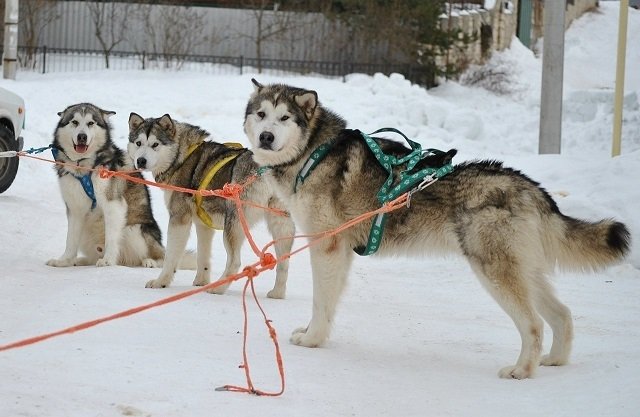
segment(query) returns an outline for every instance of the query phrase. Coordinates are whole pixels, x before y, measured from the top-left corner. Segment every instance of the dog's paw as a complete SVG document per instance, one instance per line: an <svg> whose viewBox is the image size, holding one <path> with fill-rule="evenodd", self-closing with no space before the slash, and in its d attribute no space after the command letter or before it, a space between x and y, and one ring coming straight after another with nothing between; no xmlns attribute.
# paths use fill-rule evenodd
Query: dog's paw
<svg viewBox="0 0 640 417"><path fill-rule="evenodd" d="M54 267L66 267L75 266L75 258L67 258L55 259L54 257L54 259L47 260L46 265Z"/></svg>
<svg viewBox="0 0 640 417"><path fill-rule="evenodd" d="M228 283L226 283L221 285L213 287L213 288L207 291L208 293L220 295L224 294L228 288L230 284Z"/></svg>
<svg viewBox="0 0 640 417"><path fill-rule="evenodd" d="M293 331L289 342L295 345L313 348L318 347L322 344L323 340L319 340L319 339L309 334L306 327L302 327Z"/></svg>
<svg viewBox="0 0 640 417"><path fill-rule="evenodd" d="M285 297L286 290L284 289L278 288L274 288L268 292L267 295L268 298L277 299L284 299Z"/></svg>
<svg viewBox="0 0 640 417"><path fill-rule="evenodd" d="M193 282L193 286L202 286L206 285L210 283L210 279L208 277L197 274Z"/></svg>
<svg viewBox="0 0 640 417"><path fill-rule="evenodd" d="M166 288L169 284L170 283L161 278L156 279L148 281L145 285L146 288Z"/></svg>
<svg viewBox="0 0 640 417"><path fill-rule="evenodd" d="M531 369L527 369L527 367L523 366L513 365L515 366L508 366L501 369L498 374L500 378L513 379L525 379L531 377L532 373Z"/></svg>
<svg viewBox="0 0 640 417"><path fill-rule="evenodd" d="M143 268L154 268L158 267L158 263L153 259L149 258L144 258L141 263Z"/></svg>
<svg viewBox="0 0 640 417"><path fill-rule="evenodd" d="M106 258L101 258L96 262L96 266L98 267L111 266L116 265L116 262L113 260Z"/></svg>
<svg viewBox="0 0 640 417"><path fill-rule="evenodd" d="M541 358L540 363L540 365L547 366L559 366L566 365L569 361L565 358L553 357L550 355L545 355Z"/></svg>

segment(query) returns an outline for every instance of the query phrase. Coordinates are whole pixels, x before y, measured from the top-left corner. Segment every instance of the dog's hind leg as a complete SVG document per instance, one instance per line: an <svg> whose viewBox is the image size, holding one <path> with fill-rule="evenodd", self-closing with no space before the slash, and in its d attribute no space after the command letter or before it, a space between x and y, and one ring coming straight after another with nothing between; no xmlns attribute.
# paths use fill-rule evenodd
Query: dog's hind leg
<svg viewBox="0 0 640 417"><path fill-rule="evenodd" d="M174 277L179 262L185 251L191 228L191 217L188 213L181 215L170 215L167 237L167 247L165 253L165 258L163 262L163 267L159 277L146 283L146 288L163 288L170 285Z"/></svg>
<svg viewBox="0 0 640 417"><path fill-rule="evenodd" d="M541 365L554 366L564 365L568 363L571 350L573 335L573 324L570 310L558 300L549 284L545 282L538 287L535 300L537 309L544 319L551 327L553 334L553 340L551 349L549 354L543 356L540 362Z"/></svg>
<svg viewBox="0 0 640 417"><path fill-rule="evenodd" d="M311 247L311 263L313 278L313 297L312 317L308 327L295 329L290 339L292 344L308 347L318 347L326 340L329 335L334 318L337 304L344 288L353 257L353 252L339 235L325 239Z"/></svg>
<svg viewBox="0 0 640 417"><path fill-rule="evenodd" d="M195 278L193 282L193 286L203 286L210 283L211 263L210 259L211 255L212 242L215 231L207 226L198 221L195 222L197 241L197 251L196 255L197 259L197 270Z"/></svg>
<svg viewBox="0 0 640 417"><path fill-rule="evenodd" d="M543 332L543 324L542 320L534 308L531 291L525 283L521 271L516 267L509 266L510 261L502 262L498 265L494 263L482 263L472 259L470 261L472 268L487 290L514 322L521 336L521 352L515 365L504 367L498 372L501 378L525 379L533 375L539 363L542 346Z"/></svg>
<svg viewBox="0 0 640 417"><path fill-rule="evenodd" d="M295 233L295 226L290 216L281 216L274 214L267 214L266 217L268 228L275 241L275 250L277 258L281 258L282 255L290 253L293 242L293 237ZM276 279L273 289L266 294L268 298L284 299L286 292L286 287L288 276L289 260L287 258L278 262L276 269Z"/></svg>
<svg viewBox="0 0 640 417"><path fill-rule="evenodd" d="M499 377L506 378L523 379L532 376L539 365L543 335L543 322L534 305L537 281L535 262L538 258L535 243L532 239L531 225L514 217L510 210L489 206L476 211L470 211L462 218L463 224L459 224L458 233L461 247L471 266L483 285L502 308L511 317L521 336L521 352L515 365L504 367L499 372ZM536 252L528 255L524 250Z"/></svg>

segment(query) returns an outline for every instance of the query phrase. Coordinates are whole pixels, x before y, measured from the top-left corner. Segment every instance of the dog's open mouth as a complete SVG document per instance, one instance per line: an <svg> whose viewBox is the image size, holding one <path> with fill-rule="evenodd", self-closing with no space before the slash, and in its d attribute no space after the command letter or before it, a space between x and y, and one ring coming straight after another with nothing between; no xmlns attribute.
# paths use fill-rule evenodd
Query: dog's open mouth
<svg viewBox="0 0 640 417"><path fill-rule="evenodd" d="M74 146L74 150L78 153L82 154L86 152L88 150L88 146L85 144L75 144Z"/></svg>

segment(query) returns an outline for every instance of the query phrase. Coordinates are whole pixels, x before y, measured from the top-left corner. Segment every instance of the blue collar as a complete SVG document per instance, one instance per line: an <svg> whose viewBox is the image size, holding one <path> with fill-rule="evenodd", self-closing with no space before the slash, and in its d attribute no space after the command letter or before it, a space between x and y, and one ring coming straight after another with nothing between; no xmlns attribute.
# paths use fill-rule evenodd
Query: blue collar
<svg viewBox="0 0 640 417"><path fill-rule="evenodd" d="M92 211L96 206L97 202L91 178L91 174L90 172L82 176L79 176L74 174L70 174L79 181L83 188L87 196L91 199L92 203L91 207ZM57 156L59 151L57 148L53 147L51 149L54 159L57 160Z"/></svg>

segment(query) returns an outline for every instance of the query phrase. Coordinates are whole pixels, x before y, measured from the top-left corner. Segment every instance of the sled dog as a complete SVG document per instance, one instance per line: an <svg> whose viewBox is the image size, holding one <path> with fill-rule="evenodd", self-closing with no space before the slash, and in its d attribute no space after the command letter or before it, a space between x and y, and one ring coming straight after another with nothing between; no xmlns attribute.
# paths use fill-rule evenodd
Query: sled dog
<svg viewBox="0 0 640 417"><path fill-rule="evenodd" d="M557 299L547 278L557 264L565 269L596 270L621 260L629 250L630 236L624 224L611 220L592 222L576 219L563 214L547 192L527 176L496 161L473 161L455 165L453 171L411 197L410 204L388 214L379 252L384 255L401 255L422 256L431 252L460 254L464 256L483 285L514 322L522 338L522 348L516 363L499 370L499 377L520 379L532 376L538 365L563 365L568 362L573 334L571 311ZM331 230L360 214L380 208L376 195L388 176L358 131L346 129L346 122L339 116L321 105L315 91L279 84L263 85L253 80L255 87L246 107L244 126L258 165L272 167L265 175L305 235ZM366 244L372 224L370 219L311 247L310 255L313 278L313 306L310 324L294 331L291 338L293 344L316 348L327 339L354 254ZM310 157L322 144L332 144L325 156L303 182L297 180ZM375 139L385 153L399 157L409 153L409 149L395 141ZM554 332L550 353L542 357L543 318ZM452 149L438 160L422 161L415 168L425 165L441 166L456 153Z"/></svg>
<svg viewBox="0 0 640 417"><path fill-rule="evenodd" d="M144 118L132 112L128 121L130 129L128 151L137 169L150 171L157 182L190 189L220 189L227 183L242 183L258 170L250 151L238 145L222 144L212 141L208 132L196 126L174 121L168 113L159 118ZM215 229L223 229L223 240L227 255L226 266L221 278L237 273L241 263L240 250L245 237L235 204L223 198L212 196L197 198L190 194L165 190L165 202L170 216L167 235L167 253L164 266L158 278L147 282L146 287L155 288L168 287L173 280L175 265L184 249L193 223L197 233L197 272L192 285L203 286L210 282L210 261L212 241ZM269 230L276 241L275 250L278 257L291 249L293 239L285 239L294 235L295 229L289 216L280 216L255 207L245 206L244 213L250 226L265 217ZM242 197L261 206L282 209L281 203L260 177L244 190ZM276 281L274 287L267 295L272 298L285 298L288 269L288 261L283 261L276 266ZM210 292L221 294L225 292L229 284L213 288Z"/></svg>
<svg viewBox="0 0 640 417"><path fill-rule="evenodd" d="M153 216L148 190L145 185L132 183L116 177L105 179L100 178L98 172L88 170L103 166L110 170L133 170L133 165L124 152L115 145L111 138L111 127L108 119L116 112L103 110L92 104L80 103L68 107L58 114L60 118L54 133L52 148L55 160L59 162L55 167L61 192L66 208L68 226L65 251L59 258L48 260L47 265L59 267L86 265L108 266L115 265L154 267L161 265L164 254L160 230ZM78 257L78 251L83 253L84 257Z"/></svg>

